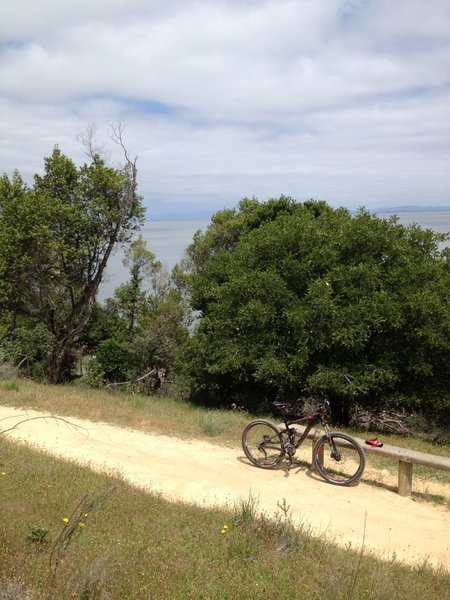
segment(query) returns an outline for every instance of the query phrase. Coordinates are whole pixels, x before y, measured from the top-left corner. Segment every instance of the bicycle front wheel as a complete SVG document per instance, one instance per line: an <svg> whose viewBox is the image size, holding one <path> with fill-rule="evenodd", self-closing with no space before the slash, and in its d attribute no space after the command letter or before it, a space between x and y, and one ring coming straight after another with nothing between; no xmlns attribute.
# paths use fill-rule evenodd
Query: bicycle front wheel
<svg viewBox="0 0 450 600"><path fill-rule="evenodd" d="M328 482L337 485L350 485L360 480L365 468L365 457L364 452L360 445L351 437L343 433L332 432L329 437L326 435L322 436L315 444L313 450L313 465L317 472Z"/></svg>
<svg viewBox="0 0 450 600"><path fill-rule="evenodd" d="M273 468L281 461L285 453L282 434L279 428L269 421L260 419L250 422L245 428L242 435L242 446L246 456L255 465L262 468Z"/></svg>

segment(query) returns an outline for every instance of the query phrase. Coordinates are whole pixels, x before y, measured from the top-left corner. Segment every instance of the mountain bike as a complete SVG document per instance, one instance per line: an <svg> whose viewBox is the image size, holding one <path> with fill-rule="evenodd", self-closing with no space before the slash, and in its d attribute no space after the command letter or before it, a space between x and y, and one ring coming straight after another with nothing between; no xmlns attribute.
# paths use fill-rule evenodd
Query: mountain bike
<svg viewBox="0 0 450 600"><path fill-rule="evenodd" d="M347 434L331 431L329 420L330 407L329 402L325 401L305 416L299 417L295 415L296 411L292 405L281 402L272 402L273 410L283 417L284 428L277 425L265 419L257 419L248 423L242 434L242 444L245 454L252 464L265 469L274 468L286 457L289 464L289 470L293 465L293 459L296 451L307 438L312 428L319 424L324 428L325 433L314 442L312 457L313 466L320 476L328 482L337 485L345 486L358 482L365 470L365 456L362 448L357 441ZM293 426L297 424L306 424L304 432L300 436Z"/></svg>

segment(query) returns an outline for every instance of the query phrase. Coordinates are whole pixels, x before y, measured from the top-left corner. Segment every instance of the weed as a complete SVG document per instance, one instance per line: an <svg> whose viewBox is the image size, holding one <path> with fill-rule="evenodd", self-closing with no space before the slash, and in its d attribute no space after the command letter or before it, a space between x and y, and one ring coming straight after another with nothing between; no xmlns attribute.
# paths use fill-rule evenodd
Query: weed
<svg viewBox="0 0 450 600"><path fill-rule="evenodd" d="M281 502L277 502L280 513L276 515L274 522L275 528L275 533L277 541L277 552L285 552L300 548L304 535L302 527L295 527L292 522L291 513L291 507L287 503L286 499L284 497Z"/></svg>
<svg viewBox="0 0 450 600"><path fill-rule="evenodd" d="M102 502L116 489L117 485L113 485L97 496L84 496L72 513L70 517L65 517L63 520L65 524L59 536L53 546L49 559L49 574L47 586L49 590L53 590L59 566L70 545L86 525L86 520L96 507Z"/></svg>
<svg viewBox="0 0 450 600"><path fill-rule="evenodd" d="M216 436L223 433L226 429L226 425L223 414L218 413L214 411L209 411L199 416L199 424L203 433L209 436Z"/></svg>
<svg viewBox="0 0 450 600"><path fill-rule="evenodd" d="M237 502L234 503L234 515L233 520L238 526L250 523L254 523L257 518L258 514L258 507L259 501L257 497L250 492L248 499L241 499Z"/></svg>
<svg viewBox="0 0 450 600"><path fill-rule="evenodd" d="M277 506L280 510L286 521L290 520L289 519L290 505L288 505L286 500L287 499L283 498L282 502L277 501Z"/></svg>
<svg viewBox="0 0 450 600"><path fill-rule="evenodd" d="M19 391L19 384L15 381L7 381L1 384L2 389L6 391Z"/></svg>
<svg viewBox="0 0 450 600"><path fill-rule="evenodd" d="M48 538L49 530L41 528L30 528L30 532L28 536L28 540L32 543L41 546L48 543Z"/></svg>
<svg viewBox="0 0 450 600"><path fill-rule="evenodd" d="M74 579L73 586L73 596L78 600L100 600L105 598L105 589L107 585L107 578L108 574L107 569L107 560L103 557L96 559L87 571L82 573L79 577Z"/></svg>

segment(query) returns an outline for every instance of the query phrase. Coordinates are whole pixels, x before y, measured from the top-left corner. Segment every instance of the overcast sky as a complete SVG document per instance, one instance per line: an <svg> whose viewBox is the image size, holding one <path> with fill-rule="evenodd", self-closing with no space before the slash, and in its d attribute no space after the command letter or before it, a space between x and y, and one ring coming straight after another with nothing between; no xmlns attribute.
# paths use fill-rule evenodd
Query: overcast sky
<svg viewBox="0 0 450 600"><path fill-rule="evenodd" d="M79 164L85 160L77 135L95 121L100 142L107 142L109 124L124 118L126 146L138 156L139 184L150 219L209 216L218 209L235 206L242 197L256 196L261 200L286 194L300 201L310 198L324 199L332 205L352 208L412 205L450 205L450 0L176 0L1 0L0 11L0 173L18 169L29 182L56 144ZM112 162L121 159L116 148L109 142Z"/></svg>

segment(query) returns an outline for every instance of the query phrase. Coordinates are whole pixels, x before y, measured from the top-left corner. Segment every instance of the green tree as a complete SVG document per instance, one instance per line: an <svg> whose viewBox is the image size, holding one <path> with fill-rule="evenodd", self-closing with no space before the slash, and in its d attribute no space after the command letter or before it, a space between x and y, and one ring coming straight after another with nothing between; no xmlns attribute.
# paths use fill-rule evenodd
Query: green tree
<svg viewBox="0 0 450 600"><path fill-rule="evenodd" d="M124 265L128 267L130 276L128 281L116 288L113 297L106 300L103 307L97 305L83 341L91 350L100 364L107 380L116 382L123 381L126 374L128 379L134 380L151 371L163 370L168 373L172 370L180 347L187 337L190 310L186 300L174 284L173 278L148 248L140 235L129 247L125 253Z"/></svg>
<svg viewBox="0 0 450 600"><path fill-rule="evenodd" d="M129 360L129 354L126 349L116 340L112 338L101 341L96 350L95 359L100 365L103 373L108 381L121 382L127 380L131 375Z"/></svg>
<svg viewBox="0 0 450 600"><path fill-rule="evenodd" d="M146 246L146 242L140 234L137 239L133 241L125 251L125 256L123 260L124 267L129 268L130 276L129 281L121 285L115 290L114 297L116 304L115 308L118 314L125 322L125 327L128 332L132 332L136 326L140 316L145 309L146 301L146 294L144 281L151 284L152 289L155 294L161 293L160 287L162 268L161 262L157 261L155 256Z"/></svg>
<svg viewBox="0 0 450 600"><path fill-rule="evenodd" d="M133 357L133 362L137 372L143 373L150 368L163 369L167 372L173 371L179 351L188 336L188 324L189 320L188 313L189 308L178 291L170 286L162 296L149 295L147 302L147 309L143 314L138 328L130 345L130 351Z"/></svg>
<svg viewBox="0 0 450 600"><path fill-rule="evenodd" d="M450 407L450 394L447 388L450 372L450 268L449 251L439 247L448 237L415 226L403 227L395 219L380 219L361 209L355 217L344 209L334 210L325 203L311 201L299 204L283 197L263 204L252 201L234 211L216 214L205 234L198 234L188 252L186 280L191 293L193 309L200 312L197 329L183 350L181 364L199 390L206 390L220 400L239 401L251 407L267 407L267 400L279 397L293 399L308 391L327 395L339 420L346 420L354 402L377 406L393 404L436 411Z"/></svg>
<svg viewBox="0 0 450 600"><path fill-rule="evenodd" d="M0 251L0 279L4 281L0 291L3 311L24 315L33 321L43 323L52 336L52 348L48 358L47 373L50 381L57 382L63 378L62 368L68 353L85 329L93 310L96 294L109 258L117 244L127 244L143 219L141 200L136 191L137 183L136 160L131 160L125 150L125 165L121 168L110 168L99 154L92 152L89 163L78 167L56 147L50 157L45 159L44 175L35 175L33 187L26 188L16 173L11 181L5 174L0 187L0 237L2 244ZM115 140L123 147L120 129Z"/></svg>
<svg viewBox="0 0 450 600"><path fill-rule="evenodd" d="M27 204L29 196L29 190L16 170L10 180L5 173L0 180L0 308L3 323L8 316L12 318L12 325L15 325L18 313L21 294L16 292L26 289L25 283L26 275L30 263L29 250L33 242L27 232L32 226L33 216L29 211L24 214L21 208Z"/></svg>

